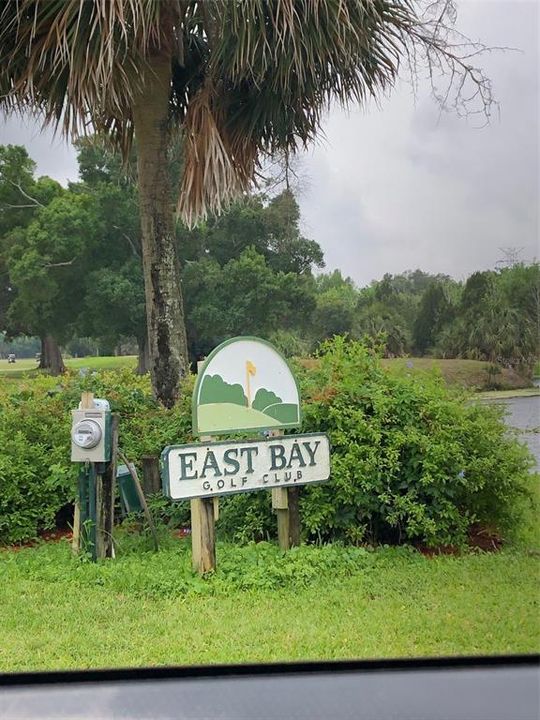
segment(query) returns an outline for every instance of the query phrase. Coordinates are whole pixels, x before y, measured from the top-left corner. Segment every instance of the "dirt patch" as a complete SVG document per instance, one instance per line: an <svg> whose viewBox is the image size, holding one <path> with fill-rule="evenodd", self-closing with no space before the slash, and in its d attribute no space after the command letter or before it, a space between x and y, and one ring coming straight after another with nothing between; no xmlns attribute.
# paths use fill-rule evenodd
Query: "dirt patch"
<svg viewBox="0 0 540 720"><path fill-rule="evenodd" d="M72 537L72 531L67 529L59 529L51 531L44 531L40 532L38 537L30 540L10 545L0 546L1 551L17 552L25 548L29 548L34 547L42 542L58 542L64 539L70 540Z"/></svg>
<svg viewBox="0 0 540 720"><path fill-rule="evenodd" d="M497 552L503 547L503 541L499 534L491 528L487 528L476 524L469 529L468 538L468 543L469 548L483 551L484 552ZM462 553L459 547L449 545L443 545L434 547L430 547L423 544L417 544L416 549L427 557L433 557L441 555L451 555L456 556Z"/></svg>
<svg viewBox="0 0 540 720"><path fill-rule="evenodd" d="M469 531L469 545L473 548L488 552L496 552L502 548L503 542L502 538L495 530L477 525L472 525Z"/></svg>

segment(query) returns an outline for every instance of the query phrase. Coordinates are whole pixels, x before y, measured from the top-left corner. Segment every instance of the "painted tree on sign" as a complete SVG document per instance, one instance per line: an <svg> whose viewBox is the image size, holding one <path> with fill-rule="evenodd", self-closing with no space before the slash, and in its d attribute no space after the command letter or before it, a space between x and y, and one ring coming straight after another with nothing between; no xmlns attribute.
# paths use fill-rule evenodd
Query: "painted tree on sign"
<svg viewBox="0 0 540 720"><path fill-rule="evenodd" d="M202 384L199 399L199 404L220 403L232 403L246 408L248 404L243 387L239 384L232 384L228 383L219 375L206 375Z"/></svg>

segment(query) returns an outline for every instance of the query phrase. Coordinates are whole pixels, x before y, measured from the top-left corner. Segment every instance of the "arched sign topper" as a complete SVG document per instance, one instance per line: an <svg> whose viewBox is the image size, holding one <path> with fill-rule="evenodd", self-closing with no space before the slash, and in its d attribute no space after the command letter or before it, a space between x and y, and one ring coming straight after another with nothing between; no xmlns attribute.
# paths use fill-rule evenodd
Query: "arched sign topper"
<svg viewBox="0 0 540 720"><path fill-rule="evenodd" d="M220 435L238 432L260 431L301 427L300 397L297 383L286 360L276 348L266 341L253 337L235 337L224 342L211 352L199 373L193 394L192 408L193 432L197 435Z"/></svg>

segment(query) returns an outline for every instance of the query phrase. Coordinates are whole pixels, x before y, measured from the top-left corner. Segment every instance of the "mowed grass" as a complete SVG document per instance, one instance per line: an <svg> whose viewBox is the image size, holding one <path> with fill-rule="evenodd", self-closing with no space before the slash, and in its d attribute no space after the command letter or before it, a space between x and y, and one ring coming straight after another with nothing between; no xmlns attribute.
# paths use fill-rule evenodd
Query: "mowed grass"
<svg viewBox="0 0 540 720"><path fill-rule="evenodd" d="M383 549L376 551L335 547L303 547L284 555L268 543L243 547L219 545L219 570L207 581L191 575L189 543L177 540L158 553L133 553L97 565L71 558L66 541L35 548L0 552L0 671L4 671L307 660L515 653L535 652L540 648L538 601L539 558L524 551L509 550L498 553L426 557L410 549Z"/></svg>
<svg viewBox="0 0 540 720"><path fill-rule="evenodd" d="M90 370L111 370L124 367L135 367L137 363L137 356L105 356L101 357L69 358L64 360L66 367L72 369L78 369L87 368ZM27 358L23 359L19 359L13 364L8 364L7 359L0 359L0 377L4 377L8 379L20 378L24 376L31 376L39 374L36 360Z"/></svg>
<svg viewBox="0 0 540 720"><path fill-rule="evenodd" d="M438 371L449 385L459 386L471 389L484 389L488 387L492 379L488 374L490 363L482 361L462 359L446 359L422 357L423 358L395 358L382 360L383 366L387 367L391 372L398 374L421 374L427 372ZM530 380L524 377L514 370L506 368L502 368L500 373L494 376L494 380L501 389L508 390L530 387Z"/></svg>
<svg viewBox="0 0 540 720"><path fill-rule="evenodd" d="M532 388L527 388L512 390L506 390L484 391L477 394L482 399L499 399L521 397L535 397L540 395L540 387L530 387Z"/></svg>
<svg viewBox="0 0 540 720"><path fill-rule="evenodd" d="M448 384L473 389L484 390L490 381L487 371L489 363L481 361L457 359L417 358L382 359L382 364L395 374L421 374L435 370L439 372ZM73 369L87 368L91 370L111 370L124 367L136 367L137 356L110 356L108 357L91 357L64 359L66 367ZM0 379L13 381L22 377L38 376L37 363L34 359L20 359L14 364L8 364L7 359L0 359ZM494 378L499 387L506 390L514 390L530 387L530 381L515 371L505 368ZM540 376L540 365L534 371ZM312 360L305 361L308 365Z"/></svg>

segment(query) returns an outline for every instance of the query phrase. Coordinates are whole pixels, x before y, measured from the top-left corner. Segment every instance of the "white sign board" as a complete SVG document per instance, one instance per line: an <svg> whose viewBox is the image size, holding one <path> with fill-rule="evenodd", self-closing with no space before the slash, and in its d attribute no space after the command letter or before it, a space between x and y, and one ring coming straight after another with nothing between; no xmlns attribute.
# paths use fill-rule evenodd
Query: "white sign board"
<svg viewBox="0 0 540 720"><path fill-rule="evenodd" d="M267 490L277 487L285 487L325 481L330 477L330 452L328 436L321 434L302 434L251 441L214 442L166 447L162 454L162 477L164 494L175 500L191 499L258 490Z"/></svg>
<svg viewBox="0 0 540 720"><path fill-rule="evenodd" d="M268 341L251 337L235 337L224 342L212 351L199 372L193 394L193 432L197 435L218 435L283 428L299 428L301 424L301 411L298 385L284 357Z"/></svg>

